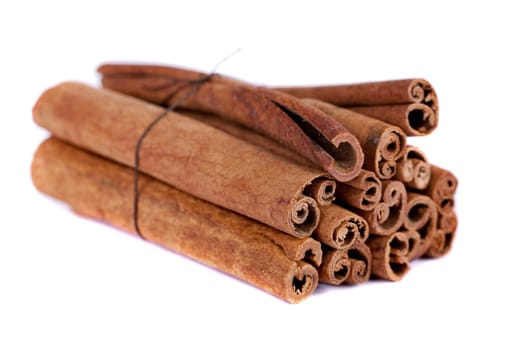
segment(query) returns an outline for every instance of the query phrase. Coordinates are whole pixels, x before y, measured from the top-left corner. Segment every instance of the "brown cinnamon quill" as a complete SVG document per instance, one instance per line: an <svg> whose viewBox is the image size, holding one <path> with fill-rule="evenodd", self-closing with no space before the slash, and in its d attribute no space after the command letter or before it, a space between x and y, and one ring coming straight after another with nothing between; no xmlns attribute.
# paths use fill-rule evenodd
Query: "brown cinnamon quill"
<svg viewBox="0 0 525 350"><path fill-rule="evenodd" d="M148 240L230 274L293 304L303 300L315 290L318 282L318 273L312 265L303 261L312 258L318 261L321 255L319 244L309 238L303 240L293 238L266 226L193 197L146 175L141 175L140 187L143 206L140 215L142 231ZM41 191L67 203L79 214L105 221L130 232L134 233L133 212L133 170L53 138L43 143L35 153L32 165L32 176L35 186Z"/></svg>
<svg viewBox="0 0 525 350"><path fill-rule="evenodd" d="M291 95L264 88L255 87L242 83L233 83L229 80L216 75L200 86L197 92L181 102L181 107L216 114L235 121L255 130L283 144L317 164L339 181L348 181L357 175L363 163L363 154L357 139L335 120L317 109L307 105ZM117 65L107 64L99 67L103 86L127 94L161 105L169 106L180 97L189 81L188 76L202 77L206 74L176 68L162 67L136 65Z"/></svg>
<svg viewBox="0 0 525 350"><path fill-rule="evenodd" d="M382 191L382 183L372 171L365 170L361 170L358 176L350 181L343 183L338 183L336 189L336 195L337 203L346 208L349 206L362 210L367 211L373 210L380 202Z"/></svg>
<svg viewBox="0 0 525 350"><path fill-rule="evenodd" d="M315 180L324 176L322 172L294 165L259 148L191 119L171 112L146 138L141 149L141 170L184 191L267 224L297 237L306 237L312 234L319 221L319 210L315 200L303 194L304 189ZM105 89L97 89L77 83L64 83L46 91L39 99L33 109L33 116L36 123L46 128L58 137L81 147L130 166L134 164L135 147L138 138L151 121L163 111L160 107Z"/></svg>
<svg viewBox="0 0 525 350"><path fill-rule="evenodd" d="M350 272L345 282L350 284L354 284L363 283L369 280L371 275L372 265L372 254L370 249L365 242L359 240L350 246L347 252L351 265L350 266Z"/></svg>
<svg viewBox="0 0 525 350"><path fill-rule="evenodd" d="M380 203L372 210L368 211L358 210L355 212L362 216L369 224L370 233L378 235L389 235L399 229L405 220L407 207L407 192L405 187L401 182L392 180L382 181L382 198Z"/></svg>
<svg viewBox="0 0 525 350"><path fill-rule="evenodd" d="M356 240L364 241L368 238L369 230L367 222L360 216L348 210L333 204L321 208L320 222L313 235L322 243L335 249L348 249Z"/></svg>
<svg viewBox="0 0 525 350"><path fill-rule="evenodd" d="M431 167L425 154L418 148L409 144L402 158L398 162L398 171L395 176L395 179L404 183L407 187L419 190L427 188L430 182L431 174Z"/></svg>
<svg viewBox="0 0 525 350"><path fill-rule="evenodd" d="M349 277L352 266L352 263L348 257L347 251L345 250L334 249L326 246L323 250L323 261L319 269L319 281L325 283L335 285L339 285L346 281Z"/></svg>
<svg viewBox="0 0 525 350"><path fill-rule="evenodd" d="M358 112L384 121L401 128L408 136L427 135L437 128L438 120L438 102L436 93L428 81L421 79L405 79L377 82L326 86L278 88L278 90L303 98L313 98L343 107L347 107Z"/></svg>
<svg viewBox="0 0 525 350"><path fill-rule="evenodd" d="M452 211L454 206L454 196L457 189L458 181L454 174L447 170L432 164L431 167L431 176L429 186L422 192L432 198L437 205L438 211L441 213L448 213Z"/></svg>
<svg viewBox="0 0 525 350"><path fill-rule="evenodd" d="M451 249L456 235L456 231L458 223L456 214L453 210L439 215L438 226L437 230L431 243L428 249L424 254L428 257L437 258L446 255Z"/></svg>
<svg viewBox="0 0 525 350"><path fill-rule="evenodd" d="M372 274L383 279L394 281L398 281L402 279L410 269L409 262L407 255L409 250L409 245L407 236L401 232L395 232L387 236L379 236L371 235L367 243L371 250L372 254Z"/></svg>
<svg viewBox="0 0 525 350"><path fill-rule="evenodd" d="M416 232L419 236L417 247L411 247L408 257L411 260L418 258L424 255L431 244L437 229L438 222L438 213L436 205L430 197L412 192L408 192L407 213L403 225L406 229L412 232Z"/></svg>
<svg viewBox="0 0 525 350"><path fill-rule="evenodd" d="M335 119L356 136L362 147L365 157L363 165L364 168L375 172L379 178L384 180L393 178L397 171L397 165L396 161L402 156L405 151L406 141L406 136L402 130L396 127L379 120L348 110L333 105L322 101L311 99L304 99L304 101L318 108Z"/></svg>

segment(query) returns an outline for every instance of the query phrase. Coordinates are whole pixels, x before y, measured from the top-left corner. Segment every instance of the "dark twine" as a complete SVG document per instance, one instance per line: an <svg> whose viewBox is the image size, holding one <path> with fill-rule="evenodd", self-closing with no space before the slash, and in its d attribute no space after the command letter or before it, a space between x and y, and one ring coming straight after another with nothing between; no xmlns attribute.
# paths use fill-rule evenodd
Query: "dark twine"
<svg viewBox="0 0 525 350"><path fill-rule="evenodd" d="M133 217L135 230L142 239L146 240L140 229L138 221L139 215L139 201L140 193L139 189L140 161L140 152L143 141L153 128L160 121L171 112L178 108L180 104L195 94L203 84L209 81L212 77L217 75L215 72L221 64L230 58L240 50L240 48L220 61L217 64L208 75L206 75L199 79L184 81L174 92L169 95L170 99L176 95L185 88L192 88L178 98L168 107L161 112L145 129L139 138L136 144L134 159L134 189L133 212Z"/></svg>

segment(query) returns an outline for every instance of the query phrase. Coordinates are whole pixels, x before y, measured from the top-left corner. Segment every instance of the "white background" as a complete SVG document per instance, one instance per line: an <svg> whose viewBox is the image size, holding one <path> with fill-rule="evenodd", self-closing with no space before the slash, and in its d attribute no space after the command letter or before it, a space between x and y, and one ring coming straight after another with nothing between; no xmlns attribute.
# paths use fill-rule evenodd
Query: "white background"
<svg viewBox="0 0 525 350"><path fill-rule="evenodd" d="M443 2L301 1L289 5L281 1L248 2L212 1L129 1L118 4L107 1L64 2L48 1L4 1L0 7L0 263L0 349L147 349L236 348L249 349L356 348L446 349L462 346L507 349L524 349L524 288L523 163L524 22L519 2ZM242 50L219 68L219 72L260 84L326 84L414 77L426 78L435 86L440 102L440 126L430 137L410 141L423 149L432 162L452 170L460 180L456 206L460 222L453 251L442 259L416 262L404 280L397 283L374 282L354 287L322 287L299 305L290 305L245 283L99 223L75 216L66 206L38 193L31 184L29 169L33 151L48 134L32 123L31 108L44 89L68 79L98 85L97 66L106 61L154 62L190 67L206 71L238 47Z"/></svg>

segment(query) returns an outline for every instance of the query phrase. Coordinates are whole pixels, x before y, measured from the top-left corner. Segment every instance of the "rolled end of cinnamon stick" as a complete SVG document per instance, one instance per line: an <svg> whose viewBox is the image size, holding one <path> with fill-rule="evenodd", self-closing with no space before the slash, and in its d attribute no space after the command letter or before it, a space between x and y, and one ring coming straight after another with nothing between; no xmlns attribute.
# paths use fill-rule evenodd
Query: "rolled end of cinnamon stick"
<svg viewBox="0 0 525 350"><path fill-rule="evenodd" d="M343 182L348 181L356 177L361 169L364 161L364 156L359 142L351 133L343 133L332 139L333 147L327 147L332 158L332 159L326 166L325 170L337 180Z"/></svg>
<svg viewBox="0 0 525 350"><path fill-rule="evenodd" d="M437 127L438 123L438 116L432 108L424 104L420 103L415 103L408 106L406 113L408 123L406 129L407 135L416 136L420 136L427 135L434 131Z"/></svg>
<svg viewBox="0 0 525 350"><path fill-rule="evenodd" d="M431 180L429 186L425 191L436 203L440 212L451 212L454 205L454 196L457 189L458 179L449 171L435 165L431 165Z"/></svg>
<svg viewBox="0 0 525 350"><path fill-rule="evenodd" d="M345 183L339 183L336 189L336 200L344 207L349 206L366 211L374 209L378 204L381 198L382 188L381 182L374 172L366 170L361 170L360 174L357 177L350 181Z"/></svg>
<svg viewBox="0 0 525 350"><path fill-rule="evenodd" d="M430 182L431 174L431 168L425 154L418 148L408 144L404 157L398 161L398 172L395 177L395 179L403 182L407 187L420 190L427 188Z"/></svg>
<svg viewBox="0 0 525 350"><path fill-rule="evenodd" d="M416 103L422 103L428 106L437 113L438 111L438 101L436 92L432 86L427 80L423 79L413 79L408 86L408 93L412 101Z"/></svg>
<svg viewBox="0 0 525 350"><path fill-rule="evenodd" d="M348 250L347 254L351 263L351 267L349 275L345 282L347 283L354 284L363 283L369 280L371 275L372 261L372 254L369 247L365 243L361 241L356 241Z"/></svg>
<svg viewBox="0 0 525 350"><path fill-rule="evenodd" d="M317 270L311 265L307 263L298 262L294 273L291 277L289 283L289 287L287 297L287 301L291 303L297 303L305 299L314 292L318 285L319 279L319 275Z"/></svg>
<svg viewBox="0 0 525 350"><path fill-rule="evenodd" d="M409 255L410 260L421 257L426 251L430 245L437 228L438 212L435 204L430 197L415 193L409 192L408 195L407 214L404 223L404 227L410 231L415 231L420 236L418 246L413 249Z"/></svg>
<svg viewBox="0 0 525 350"><path fill-rule="evenodd" d="M391 126L383 130L377 145L374 165L376 174L382 179L385 180L393 178L398 171L396 162L404 153L406 146L406 136L398 127Z"/></svg>
<svg viewBox="0 0 525 350"><path fill-rule="evenodd" d="M401 232L407 236L408 244L408 248L407 257L409 261L414 260L419 252L421 244L421 237L419 233L417 231L413 230L404 230Z"/></svg>
<svg viewBox="0 0 525 350"><path fill-rule="evenodd" d="M438 122L438 115L432 108L422 103L404 103L406 104L384 105L362 106L349 107L350 109L368 116L382 120L391 124L397 126L403 130L407 136L422 136L430 134L437 128Z"/></svg>
<svg viewBox="0 0 525 350"><path fill-rule="evenodd" d="M350 246L357 240L365 241L368 237L369 233L368 225L364 218L350 211L333 204L329 206L321 208L321 217L319 225L313 235L321 242L335 249L346 249Z"/></svg>
<svg viewBox="0 0 525 350"><path fill-rule="evenodd" d="M325 283L335 285L339 285L343 283L348 277L350 273L352 265L347 255L347 251L328 248L323 252L323 262L319 268L319 280Z"/></svg>
<svg viewBox="0 0 525 350"><path fill-rule="evenodd" d="M370 232L377 235L389 235L399 229L402 225L406 215L407 197L406 187L400 181L387 180L389 181L383 181L383 190L381 202L371 211L366 212L358 211L358 213L364 217L369 224Z"/></svg>
<svg viewBox="0 0 525 350"><path fill-rule="evenodd" d="M425 254L426 257L436 258L441 257L445 255L450 252L455 238L458 222L456 214L454 211L453 211L439 215L438 223L438 227L430 245Z"/></svg>
<svg viewBox="0 0 525 350"><path fill-rule="evenodd" d="M402 279L410 269L408 260L409 244L407 236L401 232L396 232L388 236L371 236L367 243L372 251L372 274L380 278L392 281L398 281Z"/></svg>
<svg viewBox="0 0 525 350"><path fill-rule="evenodd" d="M321 206L326 206L330 204L334 201L335 197L336 189L336 183L334 180L322 178L319 178L314 180L312 184L308 186L305 190L305 194L310 196Z"/></svg>
<svg viewBox="0 0 525 350"><path fill-rule="evenodd" d="M291 229L288 231L298 238L305 238L311 236L314 231L318 226L320 218L320 211L315 200L307 196L301 196L295 200L290 210L288 226Z"/></svg>

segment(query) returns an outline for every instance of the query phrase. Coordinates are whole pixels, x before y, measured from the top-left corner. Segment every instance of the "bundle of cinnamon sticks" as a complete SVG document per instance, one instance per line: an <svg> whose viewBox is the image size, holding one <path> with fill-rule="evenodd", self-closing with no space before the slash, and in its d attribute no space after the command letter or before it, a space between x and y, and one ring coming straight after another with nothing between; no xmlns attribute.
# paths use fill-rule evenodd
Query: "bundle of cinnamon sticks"
<svg viewBox="0 0 525 350"><path fill-rule="evenodd" d="M40 191L65 202L78 214L106 221L152 242L193 258L248 282L288 302L297 303L312 294L319 282L336 285L363 283L374 277L398 282L408 272L410 261L418 258L443 256L451 249L458 226L453 204L458 179L449 171L431 163L420 149L409 144L407 136L426 135L437 127L438 107L436 94L429 82L420 79L302 88L273 88L257 86L215 74L208 74L175 67L107 64L99 67L103 88L70 82L62 83L44 92L33 107L33 120L52 134L35 152L31 170L34 184Z"/></svg>

